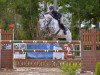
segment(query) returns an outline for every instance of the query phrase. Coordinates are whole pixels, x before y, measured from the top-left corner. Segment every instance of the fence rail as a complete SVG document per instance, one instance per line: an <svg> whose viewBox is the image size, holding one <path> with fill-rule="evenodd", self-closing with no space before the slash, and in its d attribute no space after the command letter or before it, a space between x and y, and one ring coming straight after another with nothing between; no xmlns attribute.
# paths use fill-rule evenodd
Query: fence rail
<svg viewBox="0 0 100 75"><path fill-rule="evenodd" d="M14 52L69 52L66 50L14 50Z"/></svg>
<svg viewBox="0 0 100 75"><path fill-rule="evenodd" d="M48 40L50 41L44 40L1 40L0 42L3 43L1 42L6 43L6 42L13 43L66 43L67 44L69 42L65 41L54 41ZM69 44L80 44L80 41L78 40L74 41L73 41Z"/></svg>

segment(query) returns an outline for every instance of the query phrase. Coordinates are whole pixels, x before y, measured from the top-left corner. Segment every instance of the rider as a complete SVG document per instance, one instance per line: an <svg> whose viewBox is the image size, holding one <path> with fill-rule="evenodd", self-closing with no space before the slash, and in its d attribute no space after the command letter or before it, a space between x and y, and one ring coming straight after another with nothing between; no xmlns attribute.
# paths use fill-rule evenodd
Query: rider
<svg viewBox="0 0 100 75"><path fill-rule="evenodd" d="M50 15L58 21L59 25L59 27L63 30L65 35L66 35L66 29L63 23L63 19L62 21L63 17L62 19L62 14L60 14L60 13L56 11L56 7L55 6L51 6L49 7L50 13Z"/></svg>

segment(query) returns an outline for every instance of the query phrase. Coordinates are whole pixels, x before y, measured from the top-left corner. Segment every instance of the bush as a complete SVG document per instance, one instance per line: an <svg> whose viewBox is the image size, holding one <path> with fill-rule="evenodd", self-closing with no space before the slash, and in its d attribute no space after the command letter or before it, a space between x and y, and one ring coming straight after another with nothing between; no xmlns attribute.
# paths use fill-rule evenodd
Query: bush
<svg viewBox="0 0 100 75"><path fill-rule="evenodd" d="M100 62L97 62L96 64L95 75L100 75Z"/></svg>
<svg viewBox="0 0 100 75"><path fill-rule="evenodd" d="M61 70L63 70L66 75L75 75L77 70L81 68L81 64L77 63L64 63L63 65L62 63Z"/></svg>

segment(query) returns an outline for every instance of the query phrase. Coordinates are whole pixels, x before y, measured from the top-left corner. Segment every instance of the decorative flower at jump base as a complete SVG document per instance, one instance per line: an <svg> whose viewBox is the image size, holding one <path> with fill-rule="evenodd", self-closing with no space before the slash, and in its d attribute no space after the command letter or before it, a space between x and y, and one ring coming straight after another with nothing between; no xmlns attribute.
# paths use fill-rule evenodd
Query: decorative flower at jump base
<svg viewBox="0 0 100 75"><path fill-rule="evenodd" d="M14 24L12 22L9 26L9 28L13 28L12 29L14 28Z"/></svg>
<svg viewBox="0 0 100 75"><path fill-rule="evenodd" d="M0 21L2 29L7 30L9 30L9 28L13 29L14 28L14 24L12 23L10 22L12 22L10 18L2 18Z"/></svg>

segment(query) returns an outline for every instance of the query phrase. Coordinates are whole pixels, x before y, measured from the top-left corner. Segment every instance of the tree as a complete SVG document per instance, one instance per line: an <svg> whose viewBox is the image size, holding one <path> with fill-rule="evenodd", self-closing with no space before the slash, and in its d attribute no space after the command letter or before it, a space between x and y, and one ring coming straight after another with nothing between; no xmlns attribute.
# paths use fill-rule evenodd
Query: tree
<svg viewBox="0 0 100 75"><path fill-rule="evenodd" d="M13 22L15 25L15 39L41 39L41 37L38 24L39 14L41 11L39 10L40 6L39 8L39 2L43 2L44 1L46 3L51 2L51 0L0 0L0 19L2 22L2 18L5 18L5 21L3 21L3 26L7 29L9 23ZM46 12L46 7L43 11L45 10ZM4 24L5 22L5 26Z"/></svg>
<svg viewBox="0 0 100 75"><path fill-rule="evenodd" d="M72 14L71 21L72 19L71 26L73 28L71 28L73 32L73 34L75 34L77 36L79 36L74 33L76 33L75 30L75 29L79 29L80 25L82 22L82 21L86 20L84 21L90 21L89 26L91 23L96 24L99 20L100 22L100 13L99 15L100 11L100 0L62 0L64 1L58 0L58 5L63 7L62 8L60 11L63 11L63 13L67 13L65 12L70 13ZM77 37L73 37L76 38L77 38Z"/></svg>
<svg viewBox="0 0 100 75"><path fill-rule="evenodd" d="M13 0L7 1L9 0L0 0L0 22L2 26L3 29L8 30L9 25L10 23L14 23L14 11L12 10L13 8L13 6L11 2Z"/></svg>
<svg viewBox="0 0 100 75"><path fill-rule="evenodd" d="M16 3L16 8L15 8L17 15L18 13L21 17L21 25L22 31L20 32L23 32L23 36L21 35L20 34L22 40L23 39L34 39L38 38L37 35L38 34L37 31L38 33L37 29L38 25L37 27L38 23L37 25L38 20L39 10L38 11L39 6L38 2L40 1L36 0L17 0Z"/></svg>
<svg viewBox="0 0 100 75"><path fill-rule="evenodd" d="M46 4L49 2L51 2L51 0L41 0L43 1L39 0L16 0L18 1L14 2L16 6L15 10L17 11L15 12L21 16L21 28L23 29L20 30L22 34L23 32L23 36L21 33L20 37L21 35L21 39L43 39L40 33L39 27L38 24L39 14L42 12L38 9L40 8L39 5L40 2L44 2L46 7L43 11L46 11L47 7Z"/></svg>

